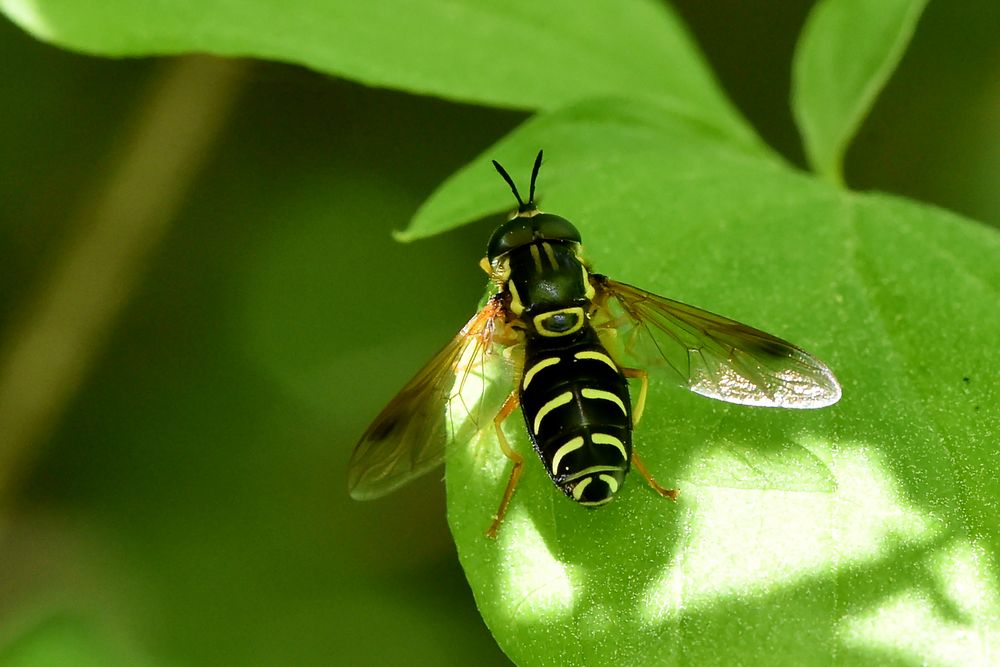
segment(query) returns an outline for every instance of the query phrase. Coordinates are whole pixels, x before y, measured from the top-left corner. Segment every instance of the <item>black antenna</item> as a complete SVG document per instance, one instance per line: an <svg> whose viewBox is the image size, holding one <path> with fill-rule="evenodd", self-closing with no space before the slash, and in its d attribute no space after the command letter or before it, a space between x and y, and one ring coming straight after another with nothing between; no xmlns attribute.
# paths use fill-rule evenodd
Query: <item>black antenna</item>
<svg viewBox="0 0 1000 667"><path fill-rule="evenodd" d="M536 180L542 161L543 151L539 150L534 163L530 182L529 205L533 205Z"/></svg>
<svg viewBox="0 0 1000 667"><path fill-rule="evenodd" d="M519 205L519 212L527 211L534 208L534 194L537 177L542 161L543 151L540 150L535 160L531 176L529 198L527 204L523 201L512 179L507 172L496 160L492 160L493 165L497 171L509 185Z"/></svg>
<svg viewBox="0 0 1000 667"><path fill-rule="evenodd" d="M498 172L508 184L519 204L519 209L523 209L525 205L512 179L503 167L496 160L492 160L492 164Z"/></svg>

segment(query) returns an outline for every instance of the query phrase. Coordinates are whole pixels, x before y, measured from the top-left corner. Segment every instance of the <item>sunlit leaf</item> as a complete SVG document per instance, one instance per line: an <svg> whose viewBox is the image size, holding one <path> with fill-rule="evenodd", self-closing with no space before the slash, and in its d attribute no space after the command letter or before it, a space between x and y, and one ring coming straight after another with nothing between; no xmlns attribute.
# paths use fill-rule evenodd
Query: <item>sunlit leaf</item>
<svg viewBox="0 0 1000 667"><path fill-rule="evenodd" d="M797 173L760 151L732 148L691 122L655 108L625 107L610 101L586 104L529 123L471 163L499 192L476 209L459 190L462 180L478 188L480 176L460 175L432 200L441 212L453 197L463 217L484 216L509 194L500 178L489 174L488 157L501 155L518 181L527 177L532 151L544 145L547 159L538 182L544 210L563 214L580 227L588 256L601 272L757 326L795 342L830 364L845 387L842 402L828 409L800 412L730 406L688 394L654 378L643 421L635 431L635 445L661 483L681 488L677 504L654 495L634 473L615 503L591 512L574 504L553 487L532 450L518 414L506 423L508 436L526 458L525 472L497 541L483 537L510 470L489 430L478 443L452 448L447 477L450 524L481 612L503 648L518 664L816 664L837 655L958 643L940 597L963 596L961 589L933 583L928 570L947 580L954 565L941 549L969 550L986 558L972 577L988 598L958 625L970 631L1000 614L995 569L999 486L993 473L995 424L1000 422L997 333L1000 329L1000 237L994 231L934 208L879 194L853 194ZM924 614L919 633L902 632L887 620L893 613Z"/></svg>
<svg viewBox="0 0 1000 667"><path fill-rule="evenodd" d="M647 104L625 98L606 98L532 117L515 133L482 154L479 158L454 174L424 202L405 231L397 235L403 240L411 240L439 233L484 216L516 208L516 202L491 165L491 160L497 159L519 181L526 180L538 149L544 149L545 155L536 198L544 210L555 191L564 186L574 187L576 173L583 171L606 179L601 185L612 195L639 165L630 160L635 151L657 151L668 145L677 155L667 154L674 164L701 171L699 156L703 150L709 155L723 154L723 159L744 159L750 155L770 156L769 148L755 140L734 140L696 118L666 104ZM671 179L671 173L661 171L650 175ZM641 202L628 202L627 206L642 206ZM608 220L606 224L618 226L617 220Z"/></svg>
<svg viewBox="0 0 1000 667"><path fill-rule="evenodd" d="M575 2L568 0L541 3L525 0L494 4L471 0L432 0L414 3L360 2L348 0L248 0L236 3L217 0L173 0L168 3L145 3L128 0L0 0L0 9L37 37L84 52L113 56L130 56L198 52L282 60L369 84L476 103L520 109L552 108L594 95L627 94L665 99L735 136L749 136L745 125L722 95L686 31L668 5L650 0Z"/></svg>

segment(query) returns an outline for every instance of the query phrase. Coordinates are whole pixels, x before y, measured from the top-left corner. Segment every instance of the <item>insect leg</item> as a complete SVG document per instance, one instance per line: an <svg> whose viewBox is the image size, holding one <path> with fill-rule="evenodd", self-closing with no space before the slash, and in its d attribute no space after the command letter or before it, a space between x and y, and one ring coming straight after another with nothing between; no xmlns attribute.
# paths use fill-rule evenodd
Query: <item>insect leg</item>
<svg viewBox="0 0 1000 667"><path fill-rule="evenodd" d="M654 479L643 461L633 449L631 457L631 462L634 467L643 477L651 488L661 496L668 498L672 500L676 500L679 494L679 489L668 489L662 486Z"/></svg>
<svg viewBox="0 0 1000 667"><path fill-rule="evenodd" d="M623 375L627 378L639 378L641 383L639 394L632 412L633 427L635 427L639 422L643 413L648 389L648 374L645 370L633 368L621 368Z"/></svg>
<svg viewBox="0 0 1000 667"><path fill-rule="evenodd" d="M494 418L494 422L500 446L505 456L513 462L513 468L500 504L486 535L491 538L495 538L498 528L502 522L513 493L515 489L522 471L523 457L511 448L502 430L502 424L519 405L519 397L516 389L509 396L500 410Z"/></svg>

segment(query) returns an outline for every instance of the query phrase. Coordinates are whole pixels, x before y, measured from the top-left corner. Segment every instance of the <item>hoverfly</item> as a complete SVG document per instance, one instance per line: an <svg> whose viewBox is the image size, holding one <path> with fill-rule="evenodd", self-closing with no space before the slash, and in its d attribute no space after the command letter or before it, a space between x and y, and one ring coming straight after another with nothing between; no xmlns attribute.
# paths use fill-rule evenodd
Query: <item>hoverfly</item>
<svg viewBox="0 0 1000 667"><path fill-rule="evenodd" d="M487 535L495 537L522 473L523 457L510 446L501 426L519 406L532 444L554 485L579 504L593 508L611 502L632 465L656 493L674 500L678 492L658 484L632 446L632 432L644 409L648 385L647 369L666 373L691 392L730 403L787 408L820 408L839 401L841 387L827 365L788 342L743 324L591 272L581 253L581 237L575 226L561 216L540 212L534 202L535 185L542 159L540 150L533 165L528 202L523 201L511 177L497 161L492 164L514 193L519 208L492 233L482 265L490 278L493 294L451 342L417 374L375 419L358 442L349 465L349 487L352 498L367 499L382 496L442 463L458 401L478 425L480 413L492 419L501 450L512 463L510 476ZM498 407L477 398L469 408L463 393L471 372L494 362L512 364L512 387ZM627 380L636 378L640 386L633 406Z"/></svg>

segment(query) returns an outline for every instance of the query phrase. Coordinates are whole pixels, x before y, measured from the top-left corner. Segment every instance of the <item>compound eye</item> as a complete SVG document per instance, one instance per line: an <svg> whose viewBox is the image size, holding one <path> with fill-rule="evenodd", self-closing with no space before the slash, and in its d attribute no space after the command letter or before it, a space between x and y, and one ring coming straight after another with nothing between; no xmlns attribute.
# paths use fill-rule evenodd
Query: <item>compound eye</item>
<svg viewBox="0 0 1000 667"><path fill-rule="evenodd" d="M490 239L487 248L487 255L490 262L501 255L519 247L529 244L533 241L533 233L531 219L522 217L515 217L497 228Z"/></svg>
<svg viewBox="0 0 1000 667"><path fill-rule="evenodd" d="M543 213L535 216L533 221L536 235L540 238L551 240L559 240L575 242L579 243L581 240L580 233L573 224L563 217L552 214Z"/></svg>

